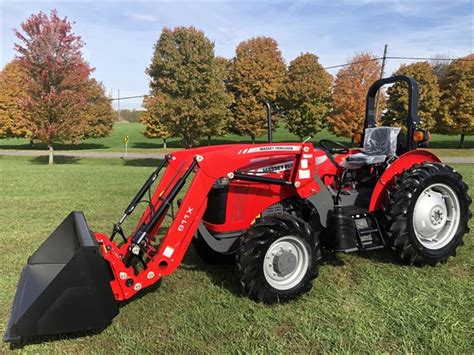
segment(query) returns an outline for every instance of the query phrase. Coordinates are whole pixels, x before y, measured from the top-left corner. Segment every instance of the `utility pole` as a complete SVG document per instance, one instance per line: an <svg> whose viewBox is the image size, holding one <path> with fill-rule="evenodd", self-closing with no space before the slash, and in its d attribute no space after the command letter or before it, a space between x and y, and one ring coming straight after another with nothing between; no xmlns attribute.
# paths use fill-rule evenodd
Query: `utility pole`
<svg viewBox="0 0 474 355"><path fill-rule="evenodd" d="M382 60L381 70L380 74L380 78L381 80L384 76L384 71L386 62L387 54L387 50L388 46L389 45L385 44L384 49Z"/></svg>
<svg viewBox="0 0 474 355"><path fill-rule="evenodd" d="M380 79L382 79L384 76L384 71L386 62L387 54L387 50L388 46L389 45L385 44L384 49L382 60L380 75ZM381 94L381 90L379 90L376 95L377 95L376 100L376 105L375 114L376 120L378 119L379 115L380 98Z"/></svg>
<svg viewBox="0 0 474 355"><path fill-rule="evenodd" d="M117 100L118 104L117 109L117 117L118 119L116 120L120 121L120 91L118 88L118 96Z"/></svg>

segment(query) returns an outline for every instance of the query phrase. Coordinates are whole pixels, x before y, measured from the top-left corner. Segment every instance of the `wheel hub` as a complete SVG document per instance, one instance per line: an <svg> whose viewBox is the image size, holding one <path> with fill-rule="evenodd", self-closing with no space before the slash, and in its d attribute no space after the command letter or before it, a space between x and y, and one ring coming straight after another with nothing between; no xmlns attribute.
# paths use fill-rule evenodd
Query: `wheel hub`
<svg viewBox="0 0 474 355"><path fill-rule="evenodd" d="M310 260L310 254L306 243L298 236L286 236L278 239L270 245L265 254L263 265L263 270L265 278L269 285L279 290L287 290L297 285L304 277L309 266Z"/></svg>
<svg viewBox="0 0 474 355"><path fill-rule="evenodd" d="M431 224L436 225L438 225L442 223L444 219L444 215L443 211L439 208L434 208L436 209L433 209L431 214L430 219Z"/></svg>
<svg viewBox="0 0 474 355"><path fill-rule="evenodd" d="M426 239L431 239L436 237L440 229L442 229L446 222L445 216L446 214L446 204L441 194L432 190L425 190L418 199L414 212L414 224L416 229L420 236Z"/></svg>
<svg viewBox="0 0 474 355"><path fill-rule="evenodd" d="M430 249L440 249L449 243L455 234L459 223L460 205L456 194L450 186L444 184L438 183L426 188L419 196L416 202L413 212L413 227L417 238L422 245Z"/></svg>
<svg viewBox="0 0 474 355"><path fill-rule="evenodd" d="M281 276L285 276L290 274L295 268L297 263L297 258L295 254L288 250L284 250L277 254L274 258L273 263L273 267L276 272Z"/></svg>

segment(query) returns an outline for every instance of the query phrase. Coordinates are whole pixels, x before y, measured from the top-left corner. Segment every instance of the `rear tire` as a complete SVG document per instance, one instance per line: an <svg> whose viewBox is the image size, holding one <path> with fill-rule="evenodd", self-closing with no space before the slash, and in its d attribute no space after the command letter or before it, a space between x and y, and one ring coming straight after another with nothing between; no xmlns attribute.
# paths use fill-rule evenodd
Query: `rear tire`
<svg viewBox="0 0 474 355"><path fill-rule="evenodd" d="M246 234L242 237L240 247L237 252L237 264L244 293L254 300L270 303L283 302L296 297L312 289L312 283L318 274L318 268L321 255L319 238L320 228L315 231L303 220L291 215L285 214L262 218L252 225Z"/></svg>
<svg viewBox="0 0 474 355"><path fill-rule="evenodd" d="M457 248L463 241L463 236L469 232L468 222L472 215L469 209L471 199L468 194L468 187L462 180L462 176L449 166L442 164L428 162L421 164L417 164L396 177L388 192L388 198L385 208L385 229L389 243L397 252L404 263L422 266L427 264L434 265L439 262L445 262L450 256L454 256Z"/></svg>

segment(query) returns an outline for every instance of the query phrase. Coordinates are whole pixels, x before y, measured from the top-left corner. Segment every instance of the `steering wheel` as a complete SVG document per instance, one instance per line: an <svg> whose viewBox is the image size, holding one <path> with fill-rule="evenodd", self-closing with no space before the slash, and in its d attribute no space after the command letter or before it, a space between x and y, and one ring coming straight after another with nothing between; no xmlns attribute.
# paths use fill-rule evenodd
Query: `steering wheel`
<svg viewBox="0 0 474 355"><path fill-rule="evenodd" d="M349 148L347 147L343 144L336 141L331 140L327 139L320 139L319 144L323 149L327 151L331 154L345 154L349 152Z"/></svg>

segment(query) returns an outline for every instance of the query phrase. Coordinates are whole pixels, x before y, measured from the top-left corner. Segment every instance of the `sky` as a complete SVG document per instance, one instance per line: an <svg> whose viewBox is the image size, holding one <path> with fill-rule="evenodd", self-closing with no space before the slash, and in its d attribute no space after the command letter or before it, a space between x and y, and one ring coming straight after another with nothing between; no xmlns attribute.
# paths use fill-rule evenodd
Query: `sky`
<svg viewBox="0 0 474 355"><path fill-rule="evenodd" d="M308 52L316 54L324 67L345 63L357 52L368 51L382 57L384 45L388 45L388 56L431 57L442 54L451 58L464 56L473 52L473 22L474 0L415 0L373 1L369 0L323 1L242 1L35 1L10 1L0 0L1 24L0 28L2 68L16 56L13 47L16 40L13 31L33 13L41 11L48 13L53 9L57 9L60 16L74 20L73 31L82 37L86 44L82 54L95 69L93 76L104 84L108 93L117 98L119 89L121 97L147 94L149 79L144 71L150 63L154 45L159 37L163 27L194 26L204 31L205 35L214 42L216 55L232 58L239 42L257 36L270 36L276 40L287 64L301 53ZM141 109L141 99L121 100L120 108ZM386 76L390 75L402 63L411 61L387 60ZM335 75L338 69L332 69L331 74Z"/></svg>

